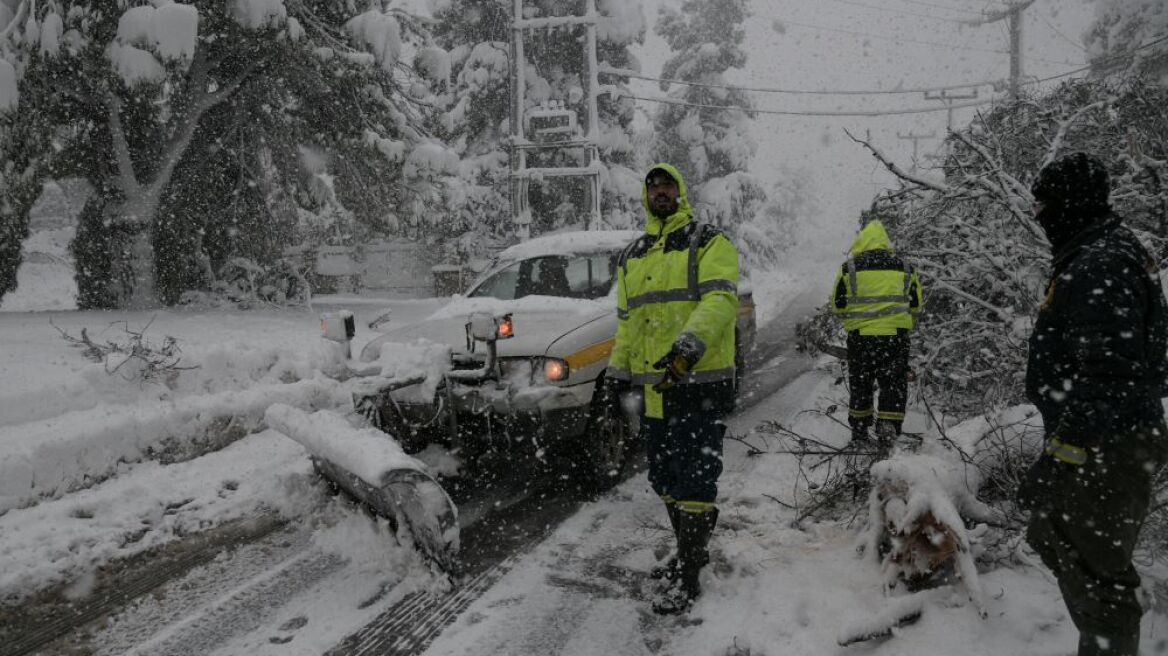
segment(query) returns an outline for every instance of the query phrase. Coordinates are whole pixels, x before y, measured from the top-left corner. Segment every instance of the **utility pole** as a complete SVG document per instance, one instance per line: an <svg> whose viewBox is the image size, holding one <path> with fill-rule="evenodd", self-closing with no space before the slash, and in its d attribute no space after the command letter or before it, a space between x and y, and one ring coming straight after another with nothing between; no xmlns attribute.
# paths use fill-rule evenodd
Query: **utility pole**
<svg viewBox="0 0 1168 656"><path fill-rule="evenodd" d="M947 116L947 133L953 131L954 115L953 101L958 100L976 99L979 97L977 88L973 88L971 91L962 93L953 92L952 90L942 90L939 92L925 91L924 96L925 100L935 100L943 102L948 107Z"/></svg>
<svg viewBox="0 0 1168 656"><path fill-rule="evenodd" d="M597 101L599 93L597 43L598 14L595 0L586 0L585 15L525 19L523 13L524 0L513 0L513 12L510 67L510 86L512 103L510 115L511 206L517 234L521 240L529 239L532 220L528 191L531 180L555 177L584 177L589 179L591 205L587 229L599 229L601 216L600 162L598 140L600 132ZM537 30L572 29L577 26L585 26L585 70L583 78L586 87L584 97L587 128L582 138L576 136L577 113L562 103L531 111L527 110L525 94L527 64L524 45L525 33ZM527 167L528 153L543 150L569 149L582 149L587 153L588 164L582 167Z"/></svg>
<svg viewBox="0 0 1168 656"><path fill-rule="evenodd" d="M928 134L918 134L914 133L902 134L898 132L897 137L902 140L911 140L913 144L912 166L910 172L914 173L918 170L917 160L918 162L919 142L923 140L936 138L935 131Z"/></svg>
<svg viewBox="0 0 1168 656"><path fill-rule="evenodd" d="M1009 96L1011 100L1016 100L1019 96L1020 84L1023 73L1022 50L1022 12L1034 4L1035 0L1010 0L1005 8L990 13L983 19L964 21L967 25L978 26L991 24L1007 19L1010 37L1010 63Z"/></svg>

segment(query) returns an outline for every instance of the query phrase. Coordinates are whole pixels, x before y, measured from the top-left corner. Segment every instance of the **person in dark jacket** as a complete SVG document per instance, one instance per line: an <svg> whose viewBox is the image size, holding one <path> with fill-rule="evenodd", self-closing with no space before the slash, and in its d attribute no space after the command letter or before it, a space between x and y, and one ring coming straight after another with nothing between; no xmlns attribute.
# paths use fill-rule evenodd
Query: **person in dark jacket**
<svg viewBox="0 0 1168 656"><path fill-rule="evenodd" d="M1104 165L1092 156L1074 152L1043 167L1033 187L1036 216L1052 247L1052 275L1030 340L1026 393L1042 414L1046 436L1044 452L1032 466L1018 492L1021 505L1031 511L1026 539L1056 576L1072 620L1080 632L1078 655L1136 656L1142 610L1138 594L1140 579L1132 564L1132 554L1150 502L1152 481L1164 459L1167 435L1161 402L1168 334L1164 299L1153 258L1109 206L1109 179Z"/></svg>

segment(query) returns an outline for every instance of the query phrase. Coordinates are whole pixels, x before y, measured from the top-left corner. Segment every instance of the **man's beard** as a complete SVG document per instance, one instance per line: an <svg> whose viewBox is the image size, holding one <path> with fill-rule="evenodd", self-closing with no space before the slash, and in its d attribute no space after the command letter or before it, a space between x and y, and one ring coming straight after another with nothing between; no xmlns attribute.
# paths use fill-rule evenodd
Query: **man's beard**
<svg viewBox="0 0 1168 656"><path fill-rule="evenodd" d="M650 210L652 214L658 218L663 219L667 218L677 212L680 204L676 201L665 203L663 209L659 209L658 199L654 199L650 204Z"/></svg>

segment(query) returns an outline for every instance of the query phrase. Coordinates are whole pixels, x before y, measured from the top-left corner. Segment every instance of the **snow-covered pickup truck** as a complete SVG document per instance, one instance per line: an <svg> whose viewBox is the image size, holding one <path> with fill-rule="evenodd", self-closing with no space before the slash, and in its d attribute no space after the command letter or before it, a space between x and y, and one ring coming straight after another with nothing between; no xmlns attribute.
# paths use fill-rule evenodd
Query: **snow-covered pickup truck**
<svg viewBox="0 0 1168 656"><path fill-rule="evenodd" d="M430 403L419 403L416 396L387 397L379 410L382 428L394 433L408 450L417 450L432 442L453 443L472 457L491 449L526 449L530 452L566 454L587 480L600 484L611 479L623 464L635 420L627 413L610 413L599 393L616 334L615 275L619 253L642 233L631 231L592 231L555 234L524 242L503 251L489 270L470 286L467 292L423 322L387 332L364 345L359 358L367 363L378 360L386 343L407 343L422 339L449 345L453 350L451 370ZM754 301L748 285L742 283L737 321L738 364L740 371L755 335ZM469 316L511 317L488 350L470 338ZM484 371L484 376L458 376L458 371Z"/></svg>

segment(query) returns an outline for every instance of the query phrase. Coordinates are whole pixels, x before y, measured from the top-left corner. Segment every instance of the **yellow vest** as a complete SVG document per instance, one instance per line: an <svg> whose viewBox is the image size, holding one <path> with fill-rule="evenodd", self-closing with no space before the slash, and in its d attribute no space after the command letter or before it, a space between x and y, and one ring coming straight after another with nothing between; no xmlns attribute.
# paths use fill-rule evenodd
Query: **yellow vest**
<svg viewBox="0 0 1168 656"><path fill-rule="evenodd" d="M652 368L664 356L681 334L688 333L704 346L703 355L680 384L695 384L733 379L735 370L735 324L738 306L738 252L730 240L717 229L693 222L683 179L675 168L665 163L653 167L667 170L677 181L681 193L678 212L663 220L648 213L647 233L624 250L621 256L617 273L617 299L618 327L614 346L606 376L645 386L645 416L663 419L662 397L651 387L662 380L664 370ZM644 203L648 210L647 190L643 190Z"/></svg>

